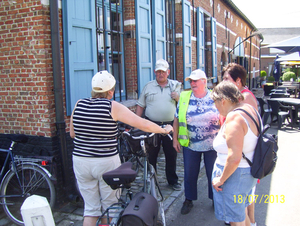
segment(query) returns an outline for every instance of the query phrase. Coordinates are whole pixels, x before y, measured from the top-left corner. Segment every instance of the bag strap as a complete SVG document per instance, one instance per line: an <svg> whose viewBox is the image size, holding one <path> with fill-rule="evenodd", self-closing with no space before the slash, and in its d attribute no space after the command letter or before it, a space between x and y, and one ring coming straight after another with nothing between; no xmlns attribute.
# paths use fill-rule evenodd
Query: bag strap
<svg viewBox="0 0 300 226"><path fill-rule="evenodd" d="M234 110L234 111L239 110L244 112L245 113L252 119L256 126L258 130L260 136L261 132L261 121L259 116L256 110L255 111L257 116L259 120L259 126L256 121L251 114L246 111L246 110L239 108L235 109Z"/></svg>
<svg viewBox="0 0 300 226"><path fill-rule="evenodd" d="M235 109L233 110L235 111L239 110L244 112L245 113L252 119L256 126L258 130L259 134L258 138L260 136L262 132L261 129L261 121L259 116L256 110L257 109L254 109L259 120L259 126L258 124L255 120L252 115L245 110L240 108ZM247 161L250 166L254 165L253 164L245 155L242 151L242 157Z"/></svg>

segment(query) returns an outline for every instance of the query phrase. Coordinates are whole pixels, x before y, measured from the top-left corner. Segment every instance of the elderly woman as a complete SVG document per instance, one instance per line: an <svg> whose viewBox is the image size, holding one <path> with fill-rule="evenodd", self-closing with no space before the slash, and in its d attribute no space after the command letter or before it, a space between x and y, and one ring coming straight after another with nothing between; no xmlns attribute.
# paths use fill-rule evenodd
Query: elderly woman
<svg viewBox="0 0 300 226"><path fill-rule="evenodd" d="M116 168L120 165L120 159L118 155L117 144L117 121L120 121L147 132L161 133L166 134L172 130L172 126L168 125L163 128L147 120L141 118L132 112L125 106L115 101L110 100L113 96L116 82L115 77L106 71L99 71L92 79L92 97L79 100L76 104L71 117L70 128L70 136L74 138L73 167L80 192L84 200L84 226L94 226L102 211L106 209L112 204L117 202L116 191L111 189L102 178L102 174Z"/></svg>
<svg viewBox="0 0 300 226"><path fill-rule="evenodd" d="M235 109L240 108L245 110L252 115L258 124L260 119L257 117L256 110L249 104L242 103L244 97L236 86L232 82L224 81L215 87L212 93L212 97L219 112L226 117L226 119L213 143L213 147L217 152L217 157L214 168L212 181L214 197L214 205L216 218L220 220L229 221L231 225L240 226L247 225L251 225L246 213L246 207L248 203L243 200L247 200L247 196L257 181L250 173L250 166L242 156L242 152L248 158L252 160L259 133L253 121L248 115L241 111Z"/></svg>
<svg viewBox="0 0 300 226"><path fill-rule="evenodd" d="M184 176L185 200L181 209L181 214L185 214L189 213L193 206L193 200L197 200L197 182L200 169L201 158L204 156L204 160L208 182L208 198L213 199L212 187L211 182L211 178L213 167L216 157L216 153L212 146L213 141L219 130L219 113L216 108L214 103L210 96L210 91L206 88L207 84L207 78L205 73L202 70L198 69L192 72L185 80L190 82L191 90L181 92L179 101L175 115L173 125L174 129L173 138L173 145L176 151L179 151L183 145L184 171Z"/></svg>
<svg viewBox="0 0 300 226"><path fill-rule="evenodd" d="M229 81L236 85L239 90L240 90L244 97L243 103L247 103L251 105L257 110L258 110L258 103L256 98L252 92L246 87L246 81L247 73L244 67L238 64L234 63L229 63L228 65L223 68L222 72L223 80L225 81ZM247 207L249 218L250 218L251 226L256 226L254 212L255 206L254 208L255 203L253 202ZM224 116L220 115L220 118L221 126L225 120ZM257 187L254 187L251 194L255 196L255 188ZM225 224L230 224L227 222L225 222Z"/></svg>

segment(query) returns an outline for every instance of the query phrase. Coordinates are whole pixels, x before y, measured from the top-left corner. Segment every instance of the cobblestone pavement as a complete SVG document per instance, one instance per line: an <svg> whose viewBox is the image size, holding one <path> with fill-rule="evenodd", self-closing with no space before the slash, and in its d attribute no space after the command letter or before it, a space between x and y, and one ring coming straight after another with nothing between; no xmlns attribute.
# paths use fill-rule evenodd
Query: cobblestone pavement
<svg viewBox="0 0 300 226"><path fill-rule="evenodd" d="M164 198L164 204L165 212L176 199L183 194L183 179L184 175L183 164L183 158L182 153L178 153L177 162L177 174L179 178L179 181L182 185L182 191L174 191L168 184L165 175L165 158L163 152L161 151L158 158L157 173L158 178L160 185ZM56 226L77 226L82 225L83 221L83 201L77 202L70 202L60 209L53 210L53 215L55 222ZM141 169L136 180L132 185L132 189L133 193L140 191L143 185L142 182L142 173ZM15 224L11 223L2 210L0 213L0 226L15 226Z"/></svg>

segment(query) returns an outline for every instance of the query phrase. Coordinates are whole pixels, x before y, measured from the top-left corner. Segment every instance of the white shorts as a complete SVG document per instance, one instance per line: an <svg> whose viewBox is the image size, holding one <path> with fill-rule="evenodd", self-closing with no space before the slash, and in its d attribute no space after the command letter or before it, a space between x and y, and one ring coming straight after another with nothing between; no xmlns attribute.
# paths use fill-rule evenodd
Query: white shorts
<svg viewBox="0 0 300 226"><path fill-rule="evenodd" d="M119 202L115 193L120 192L119 189L113 190L105 182L102 177L103 173L117 168L121 164L119 156L117 155L111 157L99 158L93 158L74 156L73 154L73 168L79 189L82 196L84 200L84 216L100 216L108 207L114 203Z"/></svg>

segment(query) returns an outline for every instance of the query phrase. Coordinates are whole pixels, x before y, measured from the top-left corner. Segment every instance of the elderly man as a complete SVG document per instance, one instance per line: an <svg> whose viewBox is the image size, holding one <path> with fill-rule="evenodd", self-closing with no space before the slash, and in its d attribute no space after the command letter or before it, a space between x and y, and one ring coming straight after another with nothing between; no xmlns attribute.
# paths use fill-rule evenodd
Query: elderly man
<svg viewBox="0 0 300 226"><path fill-rule="evenodd" d="M176 105L179 99L179 95L181 90L181 83L177 81L169 79L168 78L170 71L168 62L163 59L158 59L155 66L155 71L156 79L147 83L143 89L138 101L137 104L136 115L142 116L145 109L145 117L150 120L159 125L173 124L174 116L176 109ZM176 163L177 153L173 146L172 141L168 136L157 135L158 141L157 145L151 145L149 148L149 160L156 170L157 159L160 148L160 144L162 144L163 149L165 156L166 161L165 168L166 175L168 183L174 190L181 190L181 184L178 183L178 177L176 173Z"/></svg>

